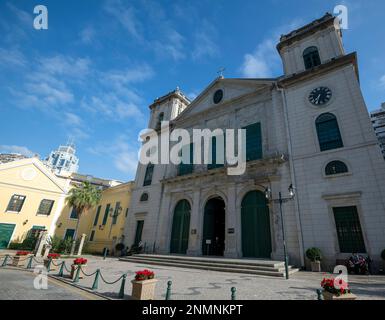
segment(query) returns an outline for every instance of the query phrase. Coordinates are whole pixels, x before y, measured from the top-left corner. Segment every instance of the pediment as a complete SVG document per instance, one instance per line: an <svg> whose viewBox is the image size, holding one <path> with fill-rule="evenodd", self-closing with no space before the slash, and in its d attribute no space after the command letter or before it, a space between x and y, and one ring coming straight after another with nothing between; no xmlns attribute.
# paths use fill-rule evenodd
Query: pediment
<svg viewBox="0 0 385 320"><path fill-rule="evenodd" d="M60 193L66 193L66 183L64 180L57 177L37 159L24 159L0 165L0 182L1 184L17 186L23 188L27 188L44 191Z"/></svg>
<svg viewBox="0 0 385 320"><path fill-rule="evenodd" d="M264 88L270 87L274 83L275 79L233 79L217 78L194 100L190 104L174 121L182 120L203 112L217 106L225 104ZM217 91L222 90L223 95L221 100L215 104L214 97Z"/></svg>

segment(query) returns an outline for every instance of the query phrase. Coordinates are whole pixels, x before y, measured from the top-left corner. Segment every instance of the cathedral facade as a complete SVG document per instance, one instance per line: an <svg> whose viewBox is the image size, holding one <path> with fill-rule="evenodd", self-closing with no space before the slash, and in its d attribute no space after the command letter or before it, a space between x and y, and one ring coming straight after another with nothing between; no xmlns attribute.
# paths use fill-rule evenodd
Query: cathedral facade
<svg viewBox="0 0 385 320"><path fill-rule="evenodd" d="M150 106L151 113L149 127L159 132L163 130L161 121L170 121L171 129L182 128L192 133L192 129L246 129L246 172L241 175L227 175L228 164L138 164L130 210L125 227L125 240L127 247L142 242L147 252L166 254L221 256L237 258L241 257L283 260L283 236L286 243L290 265L305 266L305 253L308 248L317 247L323 251L325 265L333 267L339 259L345 259L354 252L369 254L377 263L385 246L385 166L360 88L356 53L345 53L340 30L335 26L333 15L327 15L282 37L276 47L283 61L284 76L268 79L237 79L217 78L191 102L179 89L155 100Z"/></svg>

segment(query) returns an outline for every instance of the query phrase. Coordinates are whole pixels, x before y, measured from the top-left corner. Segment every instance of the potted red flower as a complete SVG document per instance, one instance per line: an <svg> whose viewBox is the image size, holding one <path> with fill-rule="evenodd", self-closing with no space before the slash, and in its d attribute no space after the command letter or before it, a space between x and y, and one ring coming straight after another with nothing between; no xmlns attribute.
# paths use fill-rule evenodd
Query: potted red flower
<svg viewBox="0 0 385 320"><path fill-rule="evenodd" d="M76 258L71 266L71 275L70 275L72 279L74 279L76 275L76 271L80 266L84 271L84 269L87 265L87 259L83 258ZM80 272L79 277L80 278L82 278L82 274Z"/></svg>
<svg viewBox="0 0 385 320"><path fill-rule="evenodd" d="M46 256L48 257L44 259L44 266L48 269L50 259L51 260L56 260L60 258L60 254L56 253L50 253ZM54 271L57 270L58 266L53 263L51 263L50 266L50 270Z"/></svg>
<svg viewBox="0 0 385 320"><path fill-rule="evenodd" d="M353 300L357 299L357 296L351 293L347 282L346 282L342 279L336 279L332 277L330 278L324 278L321 283L321 287L323 288L323 295L325 300Z"/></svg>
<svg viewBox="0 0 385 320"><path fill-rule="evenodd" d="M155 291L155 287L158 280L154 279L155 275L152 271L145 269L146 270L137 271L135 277L135 279L131 281L132 285L132 298L136 299L137 300L152 300L154 299Z"/></svg>
<svg viewBox="0 0 385 320"><path fill-rule="evenodd" d="M12 266L18 267L20 266L24 266L28 263L28 259L31 254L32 256L32 253L28 251L17 251L15 256L13 257Z"/></svg>

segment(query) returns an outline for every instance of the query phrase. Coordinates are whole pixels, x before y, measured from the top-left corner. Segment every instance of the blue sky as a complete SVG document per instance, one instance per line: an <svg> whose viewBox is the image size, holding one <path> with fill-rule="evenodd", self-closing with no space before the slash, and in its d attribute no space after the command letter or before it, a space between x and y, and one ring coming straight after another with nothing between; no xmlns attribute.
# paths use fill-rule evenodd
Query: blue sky
<svg viewBox="0 0 385 320"><path fill-rule="evenodd" d="M315 0L298 1L276 0L264 1L248 0L236 1L202 0L191 1L171 0L158 1L140 0L136 1L120 0L50 0L46 1L18 0L0 0L0 152L21 152L29 155L35 153L45 157L60 144L65 143L70 136L74 138L80 160L80 172L124 181L134 179L137 159L138 132L148 126L148 106L155 98L163 95L179 86L184 93L193 98L215 78L220 67L226 67L225 77L268 77L282 75L282 66L275 47L280 35L322 16L327 11L332 12L335 5L344 4L349 8L349 29L343 31L346 52L358 51L361 85L369 110L376 109L385 99L385 26L385 2L381 0L363 1L359 0L339 1ZM49 15L49 30L34 30L33 25L33 8L39 4L47 5Z"/></svg>

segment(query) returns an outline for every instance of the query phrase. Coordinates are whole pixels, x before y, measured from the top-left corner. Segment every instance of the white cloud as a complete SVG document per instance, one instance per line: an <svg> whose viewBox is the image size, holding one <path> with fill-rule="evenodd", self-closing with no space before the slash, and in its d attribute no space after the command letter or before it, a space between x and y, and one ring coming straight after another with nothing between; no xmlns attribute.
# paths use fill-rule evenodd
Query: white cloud
<svg viewBox="0 0 385 320"><path fill-rule="evenodd" d="M187 93L187 97L192 101L198 96L198 93L194 91Z"/></svg>
<svg viewBox="0 0 385 320"><path fill-rule="evenodd" d="M99 156L105 156L110 157L114 164L115 168L124 173L129 175L132 179L135 175L136 171L138 162L138 152L140 147L139 143L132 143L132 139L125 135L121 135L115 139L111 144L111 142L103 144L87 149L88 152L94 155Z"/></svg>
<svg viewBox="0 0 385 320"><path fill-rule="evenodd" d="M138 104L129 99L121 97L111 92L109 93L104 93L103 95L93 96L89 98L84 98L81 103L81 107L90 112L95 113L99 115L105 116L109 118L109 120L120 121L130 117L134 117L138 121L142 120L144 115L140 110ZM139 97L136 99L140 99Z"/></svg>
<svg viewBox="0 0 385 320"><path fill-rule="evenodd" d="M383 75L380 79L380 86L384 88L385 88L385 75Z"/></svg>
<svg viewBox="0 0 385 320"><path fill-rule="evenodd" d="M147 64L141 64L143 65L134 66L133 68L120 71L113 70L107 72L103 75L106 80L111 82L113 85L120 86L126 84L142 82L149 79L153 77L154 73L153 69Z"/></svg>
<svg viewBox="0 0 385 320"><path fill-rule="evenodd" d="M8 2L6 3L7 7L15 14L19 21L21 21L24 25L28 26L32 26L33 20L32 10L30 13L26 11L20 9L13 5L12 3Z"/></svg>
<svg viewBox="0 0 385 320"><path fill-rule="evenodd" d="M273 32L271 36L265 39L260 43L257 46L254 52L245 54L244 57L243 62L240 68L240 71L244 77L249 78L264 78L273 77L276 71L281 70L281 62L280 57L276 49L276 44L278 43L280 35L284 33L287 33L297 28L303 24L303 20L296 19L287 25L279 27Z"/></svg>
<svg viewBox="0 0 385 320"><path fill-rule="evenodd" d="M67 112L63 115L65 115L65 120L67 124L75 126L81 126L83 124L82 120L79 116L75 114L70 112Z"/></svg>
<svg viewBox="0 0 385 320"><path fill-rule="evenodd" d="M56 55L51 57L41 58L39 62L41 66L39 69L39 73L47 73L51 75L58 75L63 76L63 75L72 77L77 78L81 78L87 75L90 71L90 67L91 61L87 58L73 58L69 56L60 55Z"/></svg>
<svg viewBox="0 0 385 320"><path fill-rule="evenodd" d="M26 60L23 54L17 49L8 49L0 48L0 65L7 66L22 66L26 65Z"/></svg>
<svg viewBox="0 0 385 320"><path fill-rule="evenodd" d="M219 49L215 42L211 39L217 34L216 30L213 25L212 25L206 21L203 21L200 26L200 28L194 35L194 48L192 52L192 58L195 60L201 59L206 57L211 58L217 57L219 53Z"/></svg>
<svg viewBox="0 0 385 320"><path fill-rule="evenodd" d="M141 39L140 31L140 23L137 19L135 9L134 7L126 4L124 6L121 0L108 0L104 8L106 12L113 16L128 32L131 36L139 40Z"/></svg>
<svg viewBox="0 0 385 320"><path fill-rule="evenodd" d="M14 153L21 154L28 157L32 157L36 155L38 154L30 150L26 147L25 146L9 145L0 145L0 153Z"/></svg>
<svg viewBox="0 0 385 320"><path fill-rule="evenodd" d="M84 44L91 44L93 41L96 33L94 28L90 26L86 26L83 30L82 29L79 35L80 37L80 41Z"/></svg>
<svg viewBox="0 0 385 320"><path fill-rule="evenodd" d="M272 40L268 39L259 44L257 48L254 53L250 54L245 54L243 63L241 69L242 75L247 78L264 78L271 77L273 72L272 69L273 60L275 55L275 47Z"/></svg>
<svg viewBox="0 0 385 320"><path fill-rule="evenodd" d="M162 57L170 57L176 61L181 60L185 58L184 47L185 38L177 31L167 27L165 39L159 41L155 41L153 44L157 54Z"/></svg>
<svg viewBox="0 0 385 320"><path fill-rule="evenodd" d="M44 82L38 83L40 82L33 82L31 83L27 83L26 87L27 91L30 95L35 97L35 101L36 101L44 106L52 106L63 105L74 102L74 96L71 91L68 90L64 84L63 87L55 87L48 83Z"/></svg>

